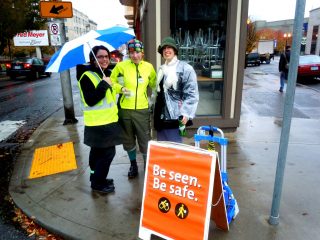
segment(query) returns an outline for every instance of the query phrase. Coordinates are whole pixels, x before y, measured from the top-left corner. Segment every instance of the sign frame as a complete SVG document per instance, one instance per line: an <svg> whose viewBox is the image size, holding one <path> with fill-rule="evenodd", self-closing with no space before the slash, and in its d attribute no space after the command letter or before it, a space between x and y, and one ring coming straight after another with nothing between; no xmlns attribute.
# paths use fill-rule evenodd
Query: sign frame
<svg viewBox="0 0 320 240"><path fill-rule="evenodd" d="M217 212L211 207L212 199L220 203L216 206L220 209L217 216L223 219L223 222L227 222L222 189L221 179L217 178L220 174L219 162L217 158L217 153L213 151L211 152L184 144L180 144L169 142L162 142L150 141L148 149L148 157L147 161L141 212L139 232L139 238L145 240L150 240L152 234L159 236L165 239L176 239L180 237L180 234L187 234L193 239L200 239L204 240L208 239L210 217L212 211ZM180 204L184 207L186 215L181 218L180 213ZM222 199L217 201L216 196L218 192ZM186 195L180 195L182 190L185 190ZM188 179L194 181L188 183ZM192 223L192 229L189 227ZM170 228L167 227L169 223Z"/></svg>

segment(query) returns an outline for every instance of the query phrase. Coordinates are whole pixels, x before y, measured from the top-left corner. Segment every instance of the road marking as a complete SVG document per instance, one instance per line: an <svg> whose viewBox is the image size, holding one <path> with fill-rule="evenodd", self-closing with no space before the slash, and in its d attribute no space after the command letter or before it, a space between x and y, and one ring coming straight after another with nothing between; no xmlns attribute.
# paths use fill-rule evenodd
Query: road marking
<svg viewBox="0 0 320 240"><path fill-rule="evenodd" d="M8 120L0 122L0 142L6 139L12 134L15 132L22 126L26 123L24 120L17 121L13 121Z"/></svg>

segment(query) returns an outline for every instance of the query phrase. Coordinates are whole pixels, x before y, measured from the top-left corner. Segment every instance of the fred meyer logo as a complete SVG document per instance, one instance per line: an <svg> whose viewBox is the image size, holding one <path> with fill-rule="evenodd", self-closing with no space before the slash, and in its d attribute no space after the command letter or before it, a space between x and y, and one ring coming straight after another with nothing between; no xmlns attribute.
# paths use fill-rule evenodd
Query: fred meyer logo
<svg viewBox="0 0 320 240"><path fill-rule="evenodd" d="M13 38L15 47L16 46L49 46L48 35L47 30L41 30L37 31L33 31L17 33L15 37Z"/></svg>
<svg viewBox="0 0 320 240"><path fill-rule="evenodd" d="M24 33L19 33L15 36L18 37L33 37L37 38L40 37L44 37L45 35L45 33L39 32L22 32Z"/></svg>

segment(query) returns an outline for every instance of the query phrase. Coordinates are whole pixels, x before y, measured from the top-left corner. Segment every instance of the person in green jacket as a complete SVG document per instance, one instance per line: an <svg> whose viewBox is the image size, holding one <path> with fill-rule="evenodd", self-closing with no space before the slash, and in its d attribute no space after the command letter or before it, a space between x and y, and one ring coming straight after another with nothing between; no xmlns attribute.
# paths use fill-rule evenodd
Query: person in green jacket
<svg viewBox="0 0 320 240"><path fill-rule="evenodd" d="M136 39L133 39L127 43L127 48L130 58L122 62L117 63L113 70L110 77L113 84L112 86L115 91L120 94L118 101L119 115L119 122L123 130L123 148L127 151L131 165L128 174L128 178L135 178L138 174L138 168L136 158L136 142L138 142L140 152L142 153L144 164L146 162L148 142L151 138L150 116L148 96L147 91L149 86L154 91L156 84L156 73L152 64L143 60L144 54L144 47L142 42Z"/></svg>

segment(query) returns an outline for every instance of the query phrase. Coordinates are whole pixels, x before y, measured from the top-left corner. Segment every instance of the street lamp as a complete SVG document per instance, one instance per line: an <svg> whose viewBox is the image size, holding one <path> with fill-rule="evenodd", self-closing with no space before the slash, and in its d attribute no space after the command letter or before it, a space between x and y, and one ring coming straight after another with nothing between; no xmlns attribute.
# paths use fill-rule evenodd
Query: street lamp
<svg viewBox="0 0 320 240"><path fill-rule="evenodd" d="M291 36L291 33L284 33L283 37L285 38L285 47L287 47L287 42L288 38L292 37Z"/></svg>

